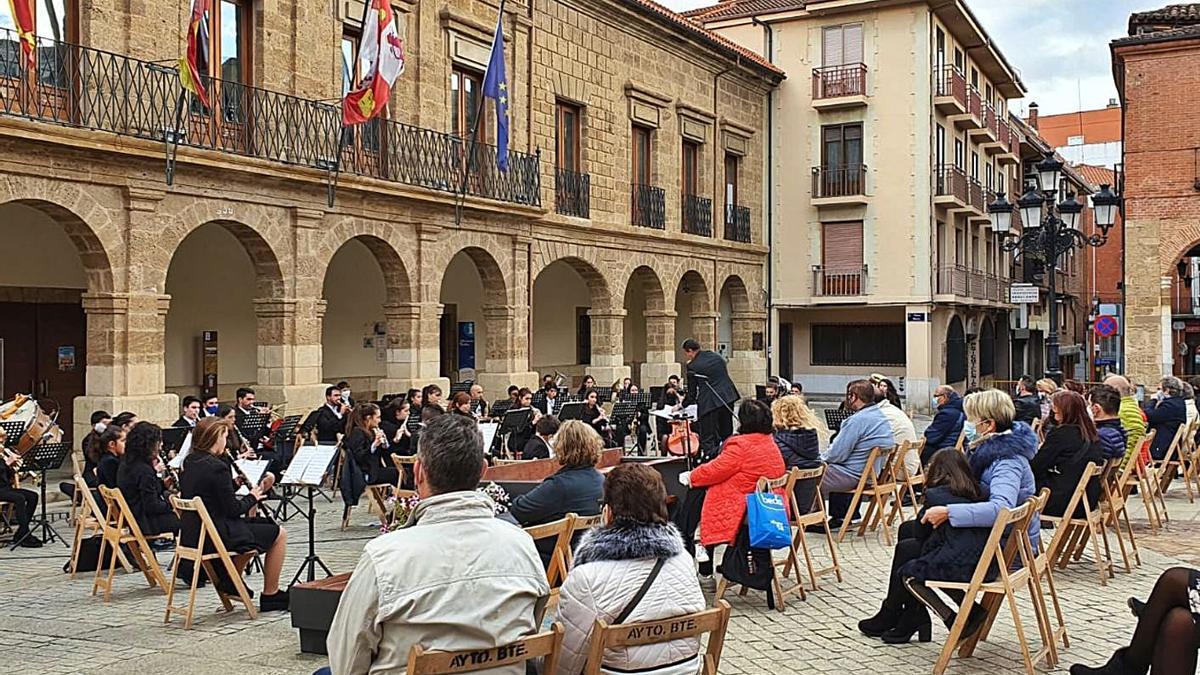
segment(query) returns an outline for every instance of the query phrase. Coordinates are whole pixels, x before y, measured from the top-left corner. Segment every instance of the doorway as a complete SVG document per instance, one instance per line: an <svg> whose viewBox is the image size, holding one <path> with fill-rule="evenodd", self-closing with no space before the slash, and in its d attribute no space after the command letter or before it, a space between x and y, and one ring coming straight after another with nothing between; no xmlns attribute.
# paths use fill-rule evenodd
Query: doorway
<svg viewBox="0 0 1200 675"><path fill-rule="evenodd" d="M71 441L74 398L84 395L86 367L86 317L80 303L34 303L0 302L0 396L6 401L18 393L32 394L36 399L50 399L58 404L60 425L64 433L64 440Z"/></svg>

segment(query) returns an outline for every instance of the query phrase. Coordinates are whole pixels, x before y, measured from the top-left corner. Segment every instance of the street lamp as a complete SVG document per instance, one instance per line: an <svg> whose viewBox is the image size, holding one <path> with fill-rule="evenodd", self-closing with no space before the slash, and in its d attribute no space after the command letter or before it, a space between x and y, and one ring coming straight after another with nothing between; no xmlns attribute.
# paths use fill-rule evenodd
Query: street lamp
<svg viewBox="0 0 1200 675"><path fill-rule="evenodd" d="M1051 153L1035 165L1037 185L1029 185L1027 191L1016 201L1023 218L1023 230L1018 233L1012 233L1011 220L1014 206L1001 194L988 207L992 231L999 237L1001 250L1026 255L1043 261L1049 273L1048 284L1049 332L1047 338L1047 375L1058 382L1062 381L1058 336L1058 300L1056 290L1056 271L1060 257L1071 250L1104 245L1122 202L1122 198L1105 185L1092 198L1094 221L1102 233L1086 235L1078 229L1083 206L1073 193L1067 193L1061 203L1054 204L1064 164Z"/></svg>

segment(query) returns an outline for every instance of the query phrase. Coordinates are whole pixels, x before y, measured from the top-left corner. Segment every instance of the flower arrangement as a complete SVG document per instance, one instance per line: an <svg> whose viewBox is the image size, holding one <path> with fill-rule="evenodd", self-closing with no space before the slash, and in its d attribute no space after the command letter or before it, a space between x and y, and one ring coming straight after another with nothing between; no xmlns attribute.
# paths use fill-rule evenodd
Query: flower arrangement
<svg viewBox="0 0 1200 675"><path fill-rule="evenodd" d="M384 505L389 515L387 524L380 526L380 533L382 534L398 530L408 524L409 520L419 504L420 499L416 494L404 497L390 496L385 500ZM496 516L507 511L511 502L511 498L505 489L492 481L486 485L478 488L477 491L489 497L493 503L493 511Z"/></svg>

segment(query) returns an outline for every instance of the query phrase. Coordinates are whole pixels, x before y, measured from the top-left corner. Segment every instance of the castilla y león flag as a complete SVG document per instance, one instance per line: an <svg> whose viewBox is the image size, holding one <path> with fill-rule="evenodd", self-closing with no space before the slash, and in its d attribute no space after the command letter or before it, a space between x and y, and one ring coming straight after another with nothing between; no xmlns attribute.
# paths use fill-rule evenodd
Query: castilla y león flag
<svg viewBox="0 0 1200 675"><path fill-rule="evenodd" d="M23 61L30 70L36 67L36 48L34 0L9 0L12 18L21 46Z"/></svg>
<svg viewBox="0 0 1200 675"><path fill-rule="evenodd" d="M404 71L405 59L403 43L398 34L394 14L389 0L371 0L370 9L367 13L358 58L365 68L361 83L345 96L342 107L344 125L351 125L363 123L376 116L386 107L393 83Z"/></svg>
<svg viewBox="0 0 1200 675"><path fill-rule="evenodd" d="M187 44L185 56L179 61L179 77L182 86L196 96L206 108L209 104L203 76L208 73L208 45L209 41L207 13L209 9L209 0L194 0L187 30Z"/></svg>

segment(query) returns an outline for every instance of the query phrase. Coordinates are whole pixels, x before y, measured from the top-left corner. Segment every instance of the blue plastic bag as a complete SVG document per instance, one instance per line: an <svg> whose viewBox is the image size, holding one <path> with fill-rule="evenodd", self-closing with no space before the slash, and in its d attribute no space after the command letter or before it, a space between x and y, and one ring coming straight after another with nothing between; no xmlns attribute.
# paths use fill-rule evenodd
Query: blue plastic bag
<svg viewBox="0 0 1200 675"><path fill-rule="evenodd" d="M751 548L778 549L788 547L791 542L791 529L788 519L785 500L780 494L756 491L746 496L747 504L747 523Z"/></svg>

